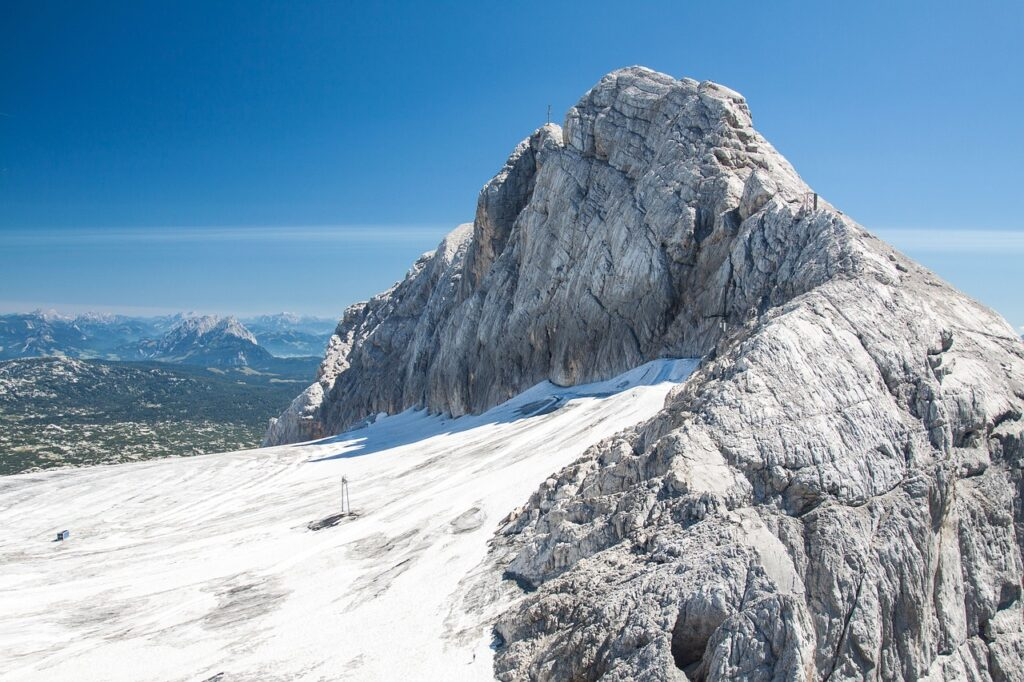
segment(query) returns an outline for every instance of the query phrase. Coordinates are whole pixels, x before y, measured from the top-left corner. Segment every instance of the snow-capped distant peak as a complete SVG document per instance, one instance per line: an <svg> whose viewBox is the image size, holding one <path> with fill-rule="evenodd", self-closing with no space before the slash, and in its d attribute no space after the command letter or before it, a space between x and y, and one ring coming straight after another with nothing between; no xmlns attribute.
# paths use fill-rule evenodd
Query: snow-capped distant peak
<svg viewBox="0 0 1024 682"><path fill-rule="evenodd" d="M212 315L204 315L193 317L186 317L166 335L165 340L172 344L188 338L198 339L208 337L234 337L257 344L256 337L236 318L232 316L223 317Z"/></svg>
<svg viewBox="0 0 1024 682"><path fill-rule="evenodd" d="M46 321L70 321L74 319L74 316L65 315L54 309L50 308L51 309L37 309L29 313Z"/></svg>
<svg viewBox="0 0 1024 682"><path fill-rule="evenodd" d="M103 312L96 312L91 311L79 314L74 317L74 322L79 323L108 324L112 324L124 319L124 317L115 313Z"/></svg>

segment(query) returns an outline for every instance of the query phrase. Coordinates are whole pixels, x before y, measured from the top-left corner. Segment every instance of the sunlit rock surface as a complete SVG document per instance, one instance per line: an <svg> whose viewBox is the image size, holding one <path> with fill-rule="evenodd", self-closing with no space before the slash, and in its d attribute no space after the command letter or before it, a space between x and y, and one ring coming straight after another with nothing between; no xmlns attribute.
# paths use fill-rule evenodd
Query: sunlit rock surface
<svg viewBox="0 0 1024 682"><path fill-rule="evenodd" d="M418 406L454 415L482 411L544 378L564 386L606 377L660 356L700 356L710 351L725 329L829 277L852 251L844 226L806 221L794 229L788 214L767 214L755 234L739 235L741 220L774 197L780 205L811 203L811 195L785 160L750 127L750 116L740 96L715 84L678 80L636 68L605 80L568 114L566 128L546 124L516 148L503 169L481 191L475 223L456 228L435 251L416 262L405 279L390 290L346 311L321 369L319 386L306 393L268 432L268 445L332 434L371 415ZM804 242L808 252L789 247L795 240Z"/></svg>
<svg viewBox="0 0 1024 682"><path fill-rule="evenodd" d="M704 356L703 365L652 421L603 442L546 482L502 523L489 558L526 592L499 618L495 673L502 679L912 680L919 679L1022 679L1021 482L1024 345L1005 321L876 239L805 185L786 161L754 130L743 97L723 87L632 68L606 75L567 115L564 129L546 125L521 144L481 194L474 225L459 227L390 291L346 311L314 385L269 429L268 444L326 436L374 415L416 406L454 415L482 411L543 378L564 386L604 378L658 356Z"/></svg>

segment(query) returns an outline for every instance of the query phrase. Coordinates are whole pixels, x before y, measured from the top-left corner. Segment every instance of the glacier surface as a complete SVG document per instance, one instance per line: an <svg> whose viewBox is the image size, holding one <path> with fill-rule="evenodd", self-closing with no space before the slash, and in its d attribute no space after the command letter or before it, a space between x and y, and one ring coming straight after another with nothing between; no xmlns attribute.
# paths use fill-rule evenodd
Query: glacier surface
<svg viewBox="0 0 1024 682"><path fill-rule="evenodd" d="M226 454L4 477L0 488L0 665L6 680L477 679L493 677L492 623L521 593L488 558L488 544L506 513L524 502L533 490L595 443L658 413L668 394L697 367L697 360L665 360L651 362L608 381L567 388L544 382L481 415L451 419L412 409L335 437L309 443ZM339 518L341 477L348 477L354 514ZM71 529L69 541L54 542L56 531Z"/></svg>

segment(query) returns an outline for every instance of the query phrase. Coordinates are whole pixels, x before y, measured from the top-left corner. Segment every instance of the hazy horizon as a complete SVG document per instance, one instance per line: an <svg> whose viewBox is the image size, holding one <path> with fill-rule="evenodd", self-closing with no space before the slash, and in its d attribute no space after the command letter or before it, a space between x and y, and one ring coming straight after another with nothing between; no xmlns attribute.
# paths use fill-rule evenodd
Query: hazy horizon
<svg viewBox="0 0 1024 682"><path fill-rule="evenodd" d="M151 318L164 317L179 314L187 316L201 316L210 315L243 319L249 319L263 316L286 315L295 315L305 318L320 320L337 320L340 316L305 313L292 310L237 311L223 310L201 310L178 308L150 308L144 307L65 304L58 303L50 306L31 305L26 303L0 300L0 315L33 314L37 313L54 314L65 317L72 317L88 314L117 315L136 318Z"/></svg>
<svg viewBox="0 0 1024 682"><path fill-rule="evenodd" d="M248 235L245 249L275 252L286 239L294 249L296 243L305 244L319 256L347 250L344 246L353 244L390 251L389 268L378 263L371 276L360 282L348 282L345 289L350 295L346 300L330 291L329 296L338 299L336 308L325 304L322 298L303 297L301 288L276 300L276 304L249 304L239 295L242 304L235 307L190 305L187 301L177 305L136 305L102 301L63 301L56 297L24 300L0 299L0 314L25 313L40 310L72 315L90 312L146 317L188 312L241 317L286 313L339 320L347 306L365 300L399 282L419 255L434 248L448 230L421 226L304 226L295 228L170 228L165 232L153 227L143 231L34 231L22 233L22 247L37 248L50 244L62 233L80 248L83 244L125 246L134 240L154 245L173 243L196 246L202 242L215 259L221 251L237 249L240 235ZM1024 230L937 230L905 228L871 230L867 228L965 293L999 312L1019 332L1024 332L1024 302L1020 299L1018 286L988 287L989 282L1014 282L1022 278L1019 263L1024 254ZM0 246L16 244L15 232L0 232Z"/></svg>

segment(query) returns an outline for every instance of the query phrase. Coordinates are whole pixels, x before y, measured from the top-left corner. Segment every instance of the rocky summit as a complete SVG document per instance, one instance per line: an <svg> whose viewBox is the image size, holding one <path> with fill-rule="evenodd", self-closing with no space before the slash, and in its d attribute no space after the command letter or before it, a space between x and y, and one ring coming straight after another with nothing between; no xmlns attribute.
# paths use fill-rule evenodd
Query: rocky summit
<svg viewBox="0 0 1024 682"><path fill-rule="evenodd" d="M244 366L265 363L272 358L270 353L258 345L256 337L234 317L223 317L211 315L186 317L154 344L151 353L153 358L180 362L188 364L201 364L213 366ZM144 345L142 350L148 350Z"/></svg>
<svg viewBox="0 0 1024 682"><path fill-rule="evenodd" d="M495 673L500 679L653 680L1024 680L1024 605L1022 601L1024 344L1002 319L889 247L816 194L754 128L745 99L728 88L633 67L608 74L567 113L564 126L545 125L517 146L500 172L481 190L474 222L457 228L390 290L345 311L314 383L270 427L265 442L277 444L332 435L379 413L418 407L454 416L480 412L547 378L560 386L599 380L660 357L702 357L701 365L655 417L588 449L580 459L552 476L500 524L487 558L520 596L495 620Z"/></svg>

